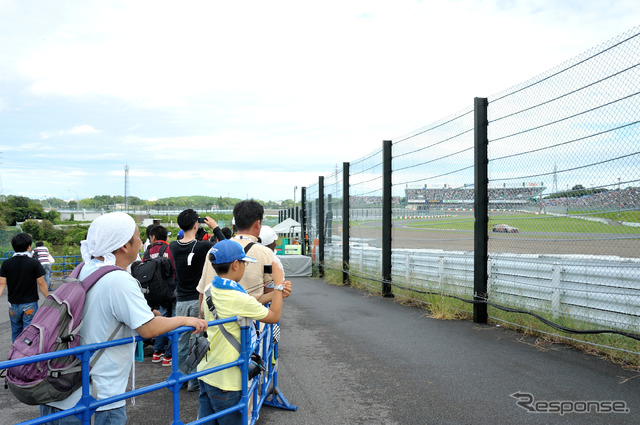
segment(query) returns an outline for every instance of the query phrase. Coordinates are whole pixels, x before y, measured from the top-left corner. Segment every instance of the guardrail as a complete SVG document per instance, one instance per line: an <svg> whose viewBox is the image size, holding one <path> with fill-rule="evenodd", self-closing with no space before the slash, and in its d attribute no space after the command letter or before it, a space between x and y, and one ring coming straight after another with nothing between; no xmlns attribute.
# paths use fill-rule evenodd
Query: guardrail
<svg viewBox="0 0 640 425"><path fill-rule="evenodd" d="M243 378L241 400L237 405L218 413L202 418L190 423L194 425L207 423L212 420L236 411L242 411L242 423L254 424L263 405L271 406L296 411L297 407L290 404L278 387L277 380L278 343L273 341L273 325L266 325L257 342L261 346L266 368L261 374L264 379L254 379L248 383L248 366L253 349L251 345L250 326L253 326L250 319L234 317L208 322L209 326L236 321L241 325L241 352L237 360L226 364L191 374L185 375L180 372L178 362L173 362L171 375L164 381L101 400L97 400L90 395L89 362L93 353L100 349L121 345L135 343L144 339L139 336L98 343L9 361L0 362L0 369L48 360L74 354L82 360L82 397L76 406L70 409L19 423L23 425L38 425L73 415L77 415L85 425L90 424L92 416L98 407L166 388L172 393L172 419L170 423L174 425L183 424L180 418L180 402L179 391L182 385L191 379L232 367L240 367ZM178 338L181 333L193 331L193 327L180 327L167 334L171 340L173 352L178 353ZM253 398L251 421L249 422L249 400Z"/></svg>
<svg viewBox="0 0 640 425"><path fill-rule="evenodd" d="M605 256L491 253L488 260L488 289L492 301L520 308L548 313L553 317L562 317L577 321L635 333L640 325L640 288L637 283L637 273L640 266L640 259ZM410 282L412 287L461 296L466 296L473 290L474 278L474 253L470 251L452 251L421 249L394 249L392 255L392 277L395 282ZM350 270L361 274L371 270L379 270L382 262L382 249L362 245L351 247ZM342 245L326 245L325 262L339 265L342 258Z"/></svg>

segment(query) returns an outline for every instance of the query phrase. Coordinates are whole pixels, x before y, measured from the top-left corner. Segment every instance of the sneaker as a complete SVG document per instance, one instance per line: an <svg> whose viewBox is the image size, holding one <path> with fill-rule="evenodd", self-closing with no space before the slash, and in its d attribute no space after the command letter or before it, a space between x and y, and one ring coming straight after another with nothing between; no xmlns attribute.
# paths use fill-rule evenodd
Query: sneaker
<svg viewBox="0 0 640 425"><path fill-rule="evenodd" d="M163 359L163 353L159 352L154 352L152 356L152 363L158 363L162 361Z"/></svg>
<svg viewBox="0 0 640 425"><path fill-rule="evenodd" d="M190 382L189 383L187 387L187 391L190 392L195 392L200 390L199 384L196 383L195 385Z"/></svg>
<svg viewBox="0 0 640 425"><path fill-rule="evenodd" d="M170 357L164 357L163 355L162 362L162 366L171 366L172 364L172 358Z"/></svg>

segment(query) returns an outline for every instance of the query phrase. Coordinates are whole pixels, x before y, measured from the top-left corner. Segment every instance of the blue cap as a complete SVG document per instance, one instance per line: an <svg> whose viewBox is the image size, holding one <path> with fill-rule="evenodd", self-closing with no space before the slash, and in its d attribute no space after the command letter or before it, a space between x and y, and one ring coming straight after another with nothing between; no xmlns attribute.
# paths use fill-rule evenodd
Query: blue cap
<svg viewBox="0 0 640 425"><path fill-rule="evenodd" d="M249 257L246 255L242 247L238 242L231 240L223 240L214 245L208 253L215 255L215 259L212 262L212 264L223 264L232 263L237 260L254 263L258 262L255 258Z"/></svg>

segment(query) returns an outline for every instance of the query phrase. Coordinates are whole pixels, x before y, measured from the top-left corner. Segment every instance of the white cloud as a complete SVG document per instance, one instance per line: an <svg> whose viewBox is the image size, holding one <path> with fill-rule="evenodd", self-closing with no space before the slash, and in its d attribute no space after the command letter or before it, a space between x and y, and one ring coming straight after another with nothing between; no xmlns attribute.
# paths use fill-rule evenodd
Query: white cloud
<svg viewBox="0 0 640 425"><path fill-rule="evenodd" d="M604 3L545 0L506 1L502 0L348 1L328 0L321 5L291 0L232 2L223 3L198 0L178 5L170 0L111 3L75 0L63 7L43 0L28 5L13 0L2 4L14 19L0 30L0 81L20 89L0 100L0 112L12 126L12 146L25 146L45 140L56 148L38 163L54 172L59 163L86 173L85 179L70 180L64 184L85 185L87 191L121 192L125 163L130 163L131 188L142 198L202 188L214 193L261 191L286 198L294 185L314 184L318 174L332 174L336 164L357 159L381 147L382 140L395 138L470 106L475 96L488 96L534 76L636 24L636 2L624 0ZM159 189L147 182L170 171L172 181ZM249 176L258 177L265 188L256 188ZM98 188L87 186L100 180Z"/></svg>
<svg viewBox="0 0 640 425"><path fill-rule="evenodd" d="M74 127L70 130L69 130L68 134L86 134L99 133L100 131L89 125L81 125L79 126Z"/></svg>
<svg viewBox="0 0 640 425"><path fill-rule="evenodd" d="M40 133L40 138L44 140L54 137L58 137L67 135L71 135L92 134L100 133L100 131L89 125L82 125L73 127L69 130L46 131Z"/></svg>

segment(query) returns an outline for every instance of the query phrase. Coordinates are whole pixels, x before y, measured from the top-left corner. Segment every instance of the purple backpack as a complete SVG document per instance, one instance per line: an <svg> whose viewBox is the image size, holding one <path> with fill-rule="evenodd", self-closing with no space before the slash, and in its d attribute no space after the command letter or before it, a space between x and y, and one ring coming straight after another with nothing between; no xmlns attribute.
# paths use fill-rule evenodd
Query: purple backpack
<svg viewBox="0 0 640 425"><path fill-rule="evenodd" d="M7 358L11 360L81 346L80 329L82 325L83 309L87 292L98 280L111 271L123 269L116 266L104 266L99 268L80 282L77 278L84 263L80 263L65 281L56 291L49 294L37 311L31 322L15 340ZM65 399L82 384L81 361L75 354L43 361L7 368L6 383L18 400L28 405L39 405ZM93 365L103 350L94 355Z"/></svg>

